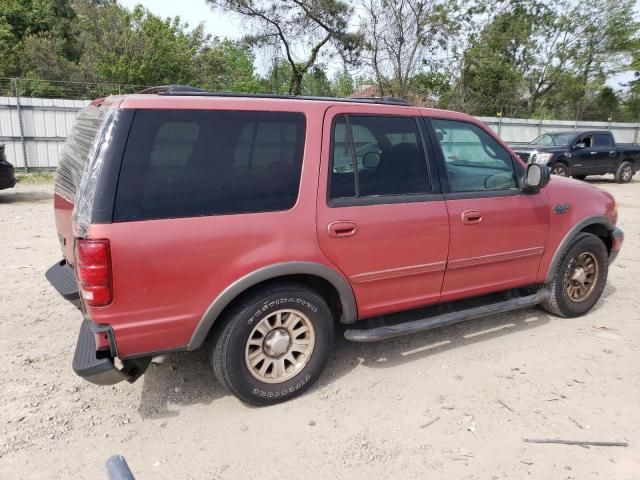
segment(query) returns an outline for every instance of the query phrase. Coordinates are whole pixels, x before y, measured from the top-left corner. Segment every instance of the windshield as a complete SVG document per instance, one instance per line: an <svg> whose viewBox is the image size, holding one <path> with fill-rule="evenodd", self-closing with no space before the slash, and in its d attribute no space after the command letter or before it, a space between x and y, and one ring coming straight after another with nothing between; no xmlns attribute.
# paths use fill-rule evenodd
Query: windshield
<svg viewBox="0 0 640 480"><path fill-rule="evenodd" d="M568 145L574 135L573 133L560 133L558 134L545 134L541 135L532 141L531 144L537 145L550 146L563 146Z"/></svg>

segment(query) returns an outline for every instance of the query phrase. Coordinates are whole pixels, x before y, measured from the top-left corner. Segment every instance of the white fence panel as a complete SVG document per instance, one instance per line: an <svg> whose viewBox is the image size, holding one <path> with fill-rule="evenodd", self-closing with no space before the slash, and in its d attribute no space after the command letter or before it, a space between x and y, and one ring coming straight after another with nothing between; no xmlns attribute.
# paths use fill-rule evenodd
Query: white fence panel
<svg viewBox="0 0 640 480"><path fill-rule="evenodd" d="M28 166L34 168L55 168L63 144L73 125L76 113L90 103L89 101L79 100L31 98L20 98L20 110L23 130L21 139L20 118L16 97L0 97L0 143L6 144L6 153L8 160L17 167L24 167L25 152Z"/></svg>
<svg viewBox="0 0 640 480"><path fill-rule="evenodd" d="M485 117L477 117L498 134L507 142L513 144L520 144L529 142L541 134L554 131L597 130L610 130L618 143L637 143L640 139L640 124L607 122L582 121L578 122L573 121L528 119Z"/></svg>

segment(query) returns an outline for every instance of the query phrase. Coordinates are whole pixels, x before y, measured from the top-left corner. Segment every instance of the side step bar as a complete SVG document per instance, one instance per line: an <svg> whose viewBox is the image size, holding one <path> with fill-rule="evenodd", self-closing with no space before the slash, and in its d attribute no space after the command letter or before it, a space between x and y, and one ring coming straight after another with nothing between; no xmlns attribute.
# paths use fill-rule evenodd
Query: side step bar
<svg viewBox="0 0 640 480"><path fill-rule="evenodd" d="M368 329L349 329L345 331L344 336L349 341L369 343L398 337L441 327L448 326L469 320L538 305L550 297L549 289L542 288L533 294L509 299L497 302L433 316L427 318L390 325L383 325Z"/></svg>

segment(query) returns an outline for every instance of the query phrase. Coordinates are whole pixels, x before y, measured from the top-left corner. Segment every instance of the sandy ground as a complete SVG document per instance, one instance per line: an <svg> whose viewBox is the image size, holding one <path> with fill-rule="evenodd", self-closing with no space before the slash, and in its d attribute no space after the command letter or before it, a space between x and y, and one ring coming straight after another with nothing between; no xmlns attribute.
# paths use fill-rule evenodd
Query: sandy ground
<svg viewBox="0 0 640 480"><path fill-rule="evenodd" d="M604 297L589 315L573 320L554 318L535 308L377 344L357 345L338 338L334 356L320 382L301 398L270 408L250 408L228 394L213 378L203 352L173 355L163 366L152 366L138 383L101 387L86 383L72 373L71 362L81 318L78 312L55 293L44 278L45 269L60 258L52 216L51 185L23 185L0 193L0 406L0 478L106 478L104 462L115 453L124 454L138 479L191 478L253 479L298 478L560 479L640 479L640 297L637 292L640 269L640 184L639 180L625 186L606 181L593 182L615 194L620 206L620 223L626 234L626 245L612 269ZM628 442L629 447L585 447L523 443L523 437Z"/></svg>

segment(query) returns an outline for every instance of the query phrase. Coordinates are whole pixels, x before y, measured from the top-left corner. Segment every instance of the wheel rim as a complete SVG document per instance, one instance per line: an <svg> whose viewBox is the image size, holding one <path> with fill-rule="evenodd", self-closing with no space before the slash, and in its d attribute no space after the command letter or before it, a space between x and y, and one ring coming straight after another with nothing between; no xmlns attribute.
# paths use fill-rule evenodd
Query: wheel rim
<svg viewBox="0 0 640 480"><path fill-rule="evenodd" d="M625 166L623 169L622 174L622 178L624 181L628 181L631 179L632 175L632 168L629 166Z"/></svg>
<svg viewBox="0 0 640 480"><path fill-rule="evenodd" d="M269 314L260 320L249 336L245 350L245 362L250 373L257 379L266 383L281 383L293 377L303 369L310 359L315 345L315 333L313 325L307 316L299 311L291 309L283 309Z"/></svg>
<svg viewBox="0 0 640 480"><path fill-rule="evenodd" d="M593 290L597 281L599 272L599 266L596 258L591 252L582 252L569 263L564 280L565 291L570 300L576 303L579 303L587 299Z"/></svg>
<svg viewBox="0 0 640 480"><path fill-rule="evenodd" d="M556 166L552 169L551 173L558 176L567 176L567 172L565 168L560 166Z"/></svg>

